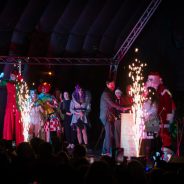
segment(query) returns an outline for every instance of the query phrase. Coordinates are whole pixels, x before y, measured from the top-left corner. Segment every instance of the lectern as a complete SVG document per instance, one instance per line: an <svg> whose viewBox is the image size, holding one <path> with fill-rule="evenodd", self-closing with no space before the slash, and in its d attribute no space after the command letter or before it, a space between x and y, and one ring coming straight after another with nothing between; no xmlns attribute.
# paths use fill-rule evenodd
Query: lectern
<svg viewBox="0 0 184 184"><path fill-rule="evenodd" d="M124 149L124 156L126 156L130 159L131 157L135 157L137 156L136 143L134 132L135 124L134 120L133 115L132 113L121 113L121 128L120 143L120 147Z"/></svg>

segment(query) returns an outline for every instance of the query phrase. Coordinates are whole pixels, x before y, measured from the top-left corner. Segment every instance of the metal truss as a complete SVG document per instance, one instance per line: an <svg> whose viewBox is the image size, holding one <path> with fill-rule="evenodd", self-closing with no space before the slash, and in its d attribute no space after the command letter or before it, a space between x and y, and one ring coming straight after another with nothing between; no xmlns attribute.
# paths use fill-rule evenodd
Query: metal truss
<svg viewBox="0 0 184 184"><path fill-rule="evenodd" d="M9 56L0 56L0 64L10 64L14 65L18 64L39 65L62 65L69 66L67 65L73 66L77 65L79 66L81 65L86 66L84 65L88 66L92 65L93 66L101 66L103 65L110 66L114 65L114 60L111 58L56 58L38 57L27 57Z"/></svg>
<svg viewBox="0 0 184 184"><path fill-rule="evenodd" d="M120 61L122 61L122 60L129 49L135 40L143 29L146 24L153 14L161 2L161 0L152 0L145 11L142 15L139 20L134 27L125 40L118 51L113 58L114 59L117 66L119 65Z"/></svg>

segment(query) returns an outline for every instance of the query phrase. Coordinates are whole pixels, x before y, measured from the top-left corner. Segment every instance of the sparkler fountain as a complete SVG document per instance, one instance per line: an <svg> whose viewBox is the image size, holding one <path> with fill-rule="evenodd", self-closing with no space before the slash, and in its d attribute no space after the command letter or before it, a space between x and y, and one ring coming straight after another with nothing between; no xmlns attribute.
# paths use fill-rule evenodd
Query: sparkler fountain
<svg viewBox="0 0 184 184"><path fill-rule="evenodd" d="M21 118L23 125L23 129L24 141L28 141L29 121L30 123L30 113L29 96L29 92L27 84L23 79L21 75L21 62L19 59L18 65L19 73L17 78L19 79L17 79L18 85L18 91L17 89L18 93L17 95L18 97L18 103L20 108L21 114Z"/></svg>
<svg viewBox="0 0 184 184"><path fill-rule="evenodd" d="M140 148L141 144L141 140L144 129L144 124L141 117L142 115L142 104L144 100L144 96L142 95L144 91L144 84L143 79L144 81L143 72L143 68L147 66L147 64L145 63L141 63L140 60L136 59L135 58L135 62L130 65L129 64L129 68L130 72L129 71L129 76L132 80L133 84L132 85L131 94L133 98L133 108L132 106L133 116L134 125L132 128L133 133L134 137L133 137L135 142L136 150L136 156L139 156Z"/></svg>

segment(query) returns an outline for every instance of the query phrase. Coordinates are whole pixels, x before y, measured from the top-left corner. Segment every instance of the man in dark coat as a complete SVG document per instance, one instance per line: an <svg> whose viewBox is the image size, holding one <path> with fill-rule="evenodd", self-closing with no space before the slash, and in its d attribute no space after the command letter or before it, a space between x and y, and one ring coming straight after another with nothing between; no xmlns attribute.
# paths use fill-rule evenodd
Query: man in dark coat
<svg viewBox="0 0 184 184"><path fill-rule="evenodd" d="M119 110L123 112L124 108L116 103L115 104L114 94L115 86L115 82L111 80L107 81L106 82L106 87L103 92L101 96L100 103L100 119L105 129L105 134L102 151L102 155L106 155L110 156L112 155L113 141L113 129L114 125L113 124L115 120L115 110Z"/></svg>

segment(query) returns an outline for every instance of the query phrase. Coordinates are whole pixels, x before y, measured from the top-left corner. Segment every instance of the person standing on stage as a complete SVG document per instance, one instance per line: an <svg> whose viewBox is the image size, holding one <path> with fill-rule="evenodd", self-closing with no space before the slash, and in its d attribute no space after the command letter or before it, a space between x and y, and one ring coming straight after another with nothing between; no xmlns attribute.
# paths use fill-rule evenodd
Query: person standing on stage
<svg viewBox="0 0 184 184"><path fill-rule="evenodd" d="M20 108L18 102L19 85L22 79L19 73L15 68L10 74L10 79L8 80L0 80L0 86L6 86L7 90L7 100L5 114L4 118L3 135L3 139L10 141L15 141L17 147L20 143L24 141L23 128L23 124L21 120L21 113Z"/></svg>
<svg viewBox="0 0 184 184"><path fill-rule="evenodd" d="M114 124L114 132L115 146L116 148L120 148L120 138L121 134L120 136L121 130L121 113L123 113L119 110L115 110L115 114L116 118ZM115 92L115 102L121 106L123 107L122 98L122 94L123 94L121 90L120 89L116 89Z"/></svg>
<svg viewBox="0 0 184 184"><path fill-rule="evenodd" d="M47 142L53 143L56 138L59 138L61 133L61 125L60 120L57 113L58 105L58 104L54 96L50 95L49 92L51 88L51 86L49 83L43 82L45 83L40 84L38 88L38 91L41 93L38 95L38 99L42 106L44 110L46 122L44 124L43 128L45 132L45 138Z"/></svg>
<svg viewBox="0 0 184 184"><path fill-rule="evenodd" d="M159 100L158 95L156 89L152 87L148 87L145 92L144 101L143 100L142 111L142 119L144 123L144 130L142 136L142 145L140 150L140 154L143 155L145 154L147 159L149 160L155 153L160 151L160 139L158 138L159 128L160 130L159 126L160 120L159 121L158 110Z"/></svg>
<svg viewBox="0 0 184 184"><path fill-rule="evenodd" d="M71 126L72 114L70 111L70 107L71 101L69 92L65 91L63 94L63 100L61 106L61 110L64 116L63 122L64 128L64 132L65 138L67 142L68 146L67 144L67 149L73 149L75 145L75 140L73 139L75 139L74 135L75 137L75 132L74 127Z"/></svg>
<svg viewBox="0 0 184 184"><path fill-rule="evenodd" d="M123 107L127 107L127 111L125 112L130 112L133 104L133 98L131 90L132 90L132 87L129 83L126 87L126 94L124 95L122 95L122 102L121 102L123 105Z"/></svg>
<svg viewBox="0 0 184 184"><path fill-rule="evenodd" d="M30 90L30 97L29 101L30 107L30 121L29 134L29 138L30 140L35 137L42 138L41 135L42 137L42 130L43 132L42 128L44 124L44 110L41 104L38 99L38 95L36 90L34 89L35 90Z"/></svg>
<svg viewBox="0 0 184 184"><path fill-rule="evenodd" d="M171 136L169 130L170 122L172 122L173 114L172 116L173 108L173 101L172 96L169 90L164 86L163 81L159 73L157 72L151 72L148 76L147 82L146 83L146 87L152 87L156 89L158 94L159 99L158 108L158 115L160 119L160 135L162 142L162 148L169 147L171 146Z"/></svg>
<svg viewBox="0 0 184 184"><path fill-rule="evenodd" d="M107 81L106 82L106 86L101 96L100 101L100 119L105 129L105 135L103 143L102 151L102 155L105 155L112 156L113 142L114 139L113 134L114 125L113 124L115 120L115 109L123 112L125 110L122 106L118 105L115 101L114 94L115 87L115 83L113 80L109 80Z"/></svg>
<svg viewBox="0 0 184 184"><path fill-rule="evenodd" d="M159 123L158 110L159 100L156 89L152 87L148 87L147 90L143 104L142 108L143 114L143 119L145 126L145 132L155 134L153 133L158 133L159 129Z"/></svg>
<svg viewBox="0 0 184 184"><path fill-rule="evenodd" d="M84 143L87 147L88 143L88 140L87 129L89 125L88 115L91 110L91 96L88 92L88 91L83 89L80 85L76 85L75 87L75 91L72 94L72 100L70 106L70 111L73 115L72 117L71 126L76 126L78 143L80 144Z"/></svg>

